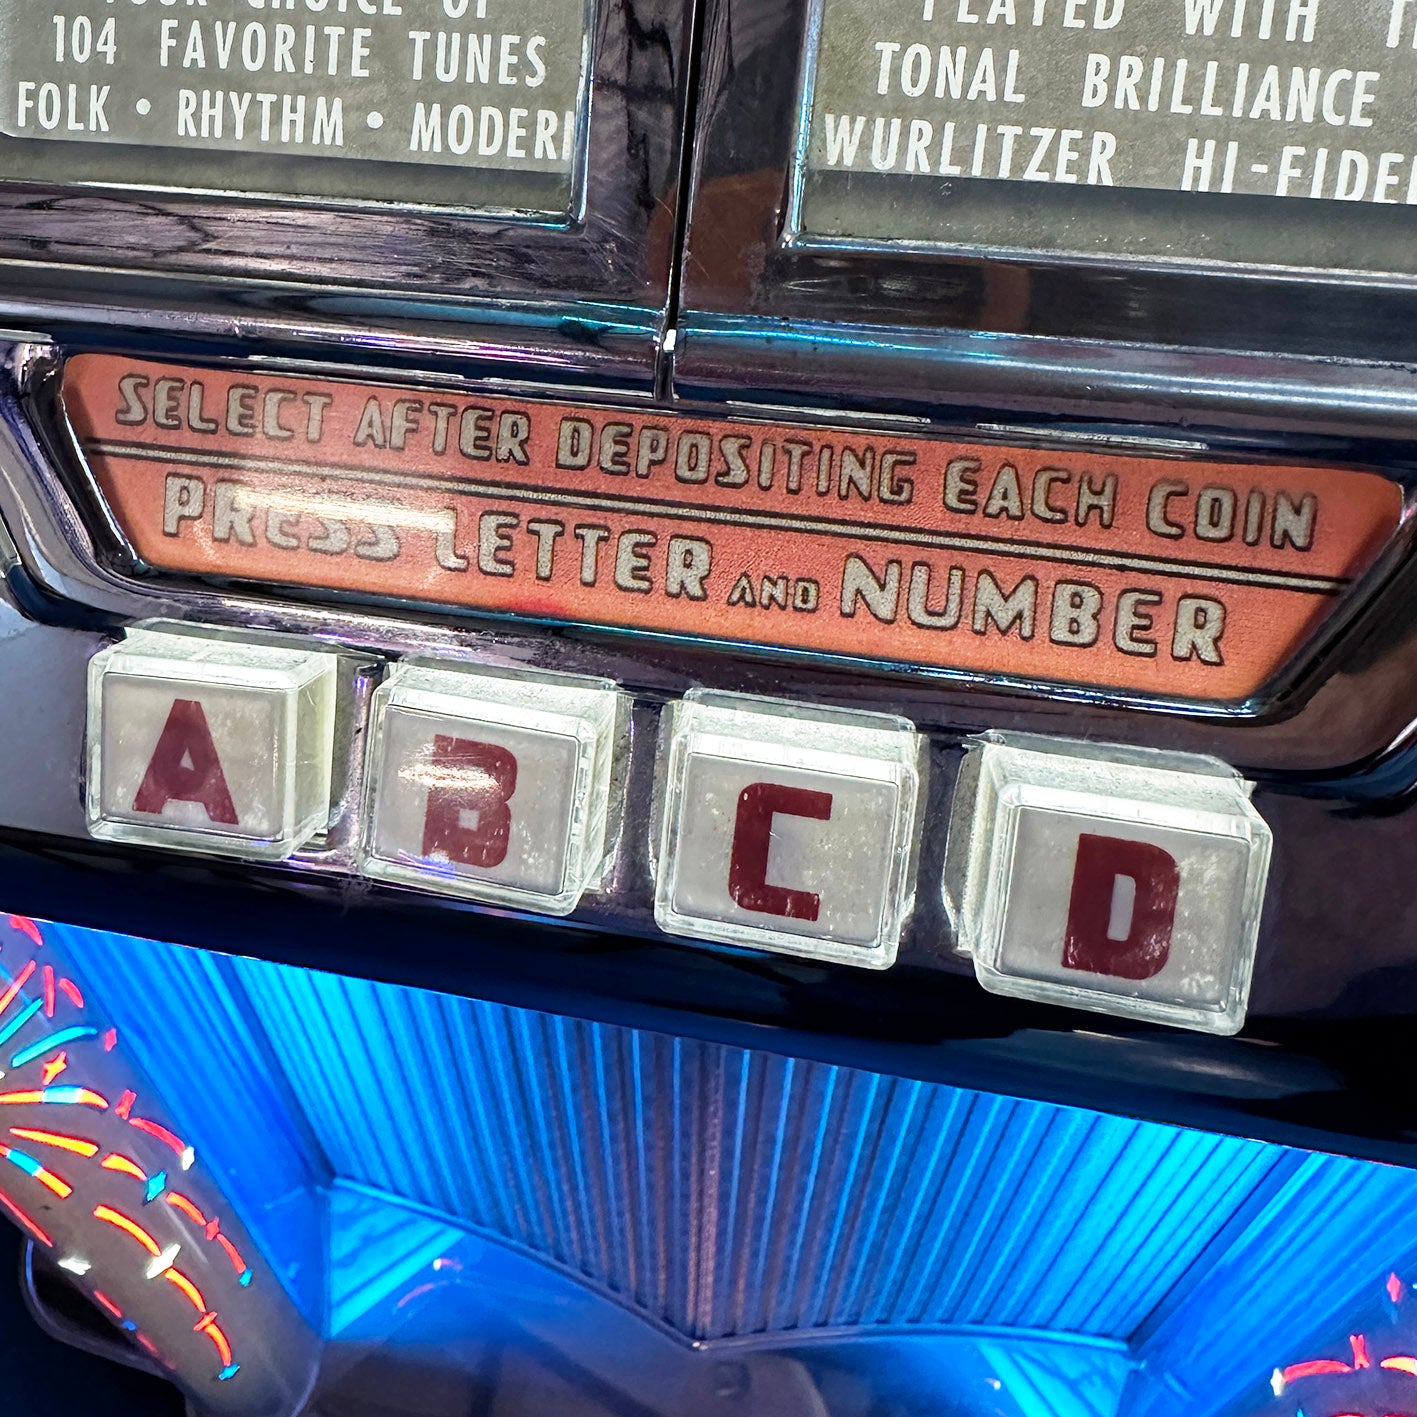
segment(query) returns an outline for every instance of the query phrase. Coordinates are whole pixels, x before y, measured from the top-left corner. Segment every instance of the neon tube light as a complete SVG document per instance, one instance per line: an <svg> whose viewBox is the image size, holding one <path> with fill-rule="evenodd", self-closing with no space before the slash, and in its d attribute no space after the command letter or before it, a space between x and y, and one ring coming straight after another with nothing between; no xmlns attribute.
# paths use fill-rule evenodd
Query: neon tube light
<svg viewBox="0 0 1417 1417"><path fill-rule="evenodd" d="M73 1188L26 1153L0 1144L0 1159L8 1160L15 1167L39 1182L61 1199L67 1199L72 1193Z"/></svg>
<svg viewBox="0 0 1417 1417"><path fill-rule="evenodd" d="M80 1138L38 1130L12 1127L9 1133L18 1138L49 1146L91 1159L99 1150L97 1144Z"/></svg>
<svg viewBox="0 0 1417 1417"><path fill-rule="evenodd" d="M36 963L32 960L27 962L20 974L14 979L0 997L0 1014L3 1014L36 970Z"/></svg>
<svg viewBox="0 0 1417 1417"><path fill-rule="evenodd" d="M193 1305L199 1315L205 1315L207 1308L206 1302L200 1292L188 1277L175 1268L170 1268L164 1273L164 1278L180 1290Z"/></svg>
<svg viewBox="0 0 1417 1417"><path fill-rule="evenodd" d="M102 1161L101 1168L127 1175L144 1183L148 1181L147 1173L135 1163L123 1156L116 1154L110 1154Z"/></svg>
<svg viewBox="0 0 1417 1417"><path fill-rule="evenodd" d="M214 1312L204 1315L193 1331L205 1333L216 1346L224 1366L231 1366L233 1354L228 1340L216 1321L218 1316Z"/></svg>
<svg viewBox="0 0 1417 1417"><path fill-rule="evenodd" d="M76 1008L83 1009L85 1005L85 999L78 986L71 980L66 977L59 980L58 985L60 990Z"/></svg>
<svg viewBox="0 0 1417 1417"><path fill-rule="evenodd" d="M48 1248L53 1248L53 1242L49 1235L22 1210L1 1192L0 1195L0 1204L15 1218L17 1222L33 1236Z"/></svg>
<svg viewBox="0 0 1417 1417"><path fill-rule="evenodd" d="M27 917L12 914L9 918L9 924L14 928L29 936L36 946L44 946L44 941L38 926L33 920Z"/></svg>
<svg viewBox="0 0 1417 1417"><path fill-rule="evenodd" d="M57 1077L67 1070L68 1063L66 1051L61 1051L57 1056L49 1060L42 1069L42 1081L45 1086L53 1084Z"/></svg>
<svg viewBox="0 0 1417 1417"><path fill-rule="evenodd" d="M1350 1334L1349 1339L1353 1360L1351 1364L1333 1359L1314 1359L1274 1370L1271 1385L1277 1397L1281 1395L1289 1383L1308 1377L1346 1373L1353 1373L1373 1367L1371 1351L1365 1334ZM1381 1360L1378 1366L1384 1369L1403 1372L1417 1378L1417 1357L1396 1355Z"/></svg>
<svg viewBox="0 0 1417 1417"><path fill-rule="evenodd" d="M238 1276L249 1272L248 1267L234 1245L225 1234L218 1232L214 1237L224 1250L231 1262Z"/></svg>
<svg viewBox="0 0 1417 1417"><path fill-rule="evenodd" d="M93 1294L95 1301L111 1315L117 1322L122 1322L123 1318L122 1311L103 1292L95 1290Z"/></svg>
<svg viewBox="0 0 1417 1417"><path fill-rule="evenodd" d="M188 1169L190 1164L185 1159L191 1150L184 1142L168 1129L157 1123L141 1117L129 1117L130 1125L168 1146L183 1162L183 1170Z"/></svg>
<svg viewBox="0 0 1417 1417"><path fill-rule="evenodd" d="M43 971L43 1005L46 1018L54 1019L56 1007L56 978L53 966L45 965Z"/></svg>
<svg viewBox="0 0 1417 1417"><path fill-rule="evenodd" d="M416 1287L400 1298L396 1305L396 1309L402 1309L417 1299L435 1291L439 1287L436 1283L426 1282Z"/></svg>
<svg viewBox="0 0 1417 1417"><path fill-rule="evenodd" d="M177 1209L197 1224L205 1228L208 1223L206 1218L190 1199L181 1193L169 1192L166 1197L166 1203L170 1206Z"/></svg>
<svg viewBox="0 0 1417 1417"><path fill-rule="evenodd" d="M43 999L35 999L18 1015L9 1023L0 1028L0 1043L6 1043L19 1032L39 1013L43 1006Z"/></svg>
<svg viewBox="0 0 1417 1417"><path fill-rule="evenodd" d="M108 1100L87 1088L58 1086L39 1089L0 1094L0 1104L19 1105L38 1105L42 1104L91 1106L103 1111L108 1108Z"/></svg>
<svg viewBox="0 0 1417 1417"><path fill-rule="evenodd" d="M137 1241L155 1258L160 1257L162 1252L153 1237L134 1221L105 1205L99 1205L93 1212L94 1217L112 1225L128 1234Z"/></svg>
<svg viewBox="0 0 1417 1417"><path fill-rule="evenodd" d="M1337 1360L1322 1359L1303 1362L1281 1369L1283 1381L1287 1384L1299 1379L1314 1376L1353 1372L1352 1367Z"/></svg>
<svg viewBox="0 0 1417 1417"><path fill-rule="evenodd" d="M12 1068L19 1068L34 1060L53 1048L84 1038L97 1037L98 1030L92 1027L74 1026L60 1031L22 1049L12 1055L11 1064Z"/></svg>

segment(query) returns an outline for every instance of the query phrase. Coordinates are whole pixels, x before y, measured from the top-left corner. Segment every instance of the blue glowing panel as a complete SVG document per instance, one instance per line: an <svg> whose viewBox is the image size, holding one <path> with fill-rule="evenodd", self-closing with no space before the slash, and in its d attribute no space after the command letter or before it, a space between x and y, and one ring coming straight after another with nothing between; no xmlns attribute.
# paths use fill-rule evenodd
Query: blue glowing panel
<svg viewBox="0 0 1417 1417"><path fill-rule="evenodd" d="M331 1228L328 1256L283 1256L340 1342L361 1354L400 1346L453 1369L467 1389L495 1334L531 1365L526 1380L553 1408L560 1399L545 1372L572 1370L652 1412L688 1411L686 1394L719 1380L699 1359L739 1355L768 1391L829 1393L869 1372L873 1392L899 1395L902 1413L940 1411L968 1386L957 1410L1017 1417L1293 1417L1293 1395L1270 1395L1270 1373L1309 1352L1346 1351L1347 1323L1380 1298L1390 1269L1417 1272L1417 1174L1391 1168L844 1068L74 930L57 932L203 1155L247 1211L260 1244L281 1259L294 1208L322 1207ZM1383 1352L1417 1352L1417 1304L1409 1304L1413 1339L1389 1332Z"/></svg>
<svg viewBox="0 0 1417 1417"><path fill-rule="evenodd" d="M695 1338L849 1325L996 1325L1130 1338L1257 1195L1263 1198L1286 1154L1281 1148L483 1004L239 961L235 970L296 1074L322 1080L301 1096L310 1123L337 1174L429 1206L590 1277L654 1317ZM1393 1184L1417 1200L1414 1178L1328 1157L1310 1159L1312 1203ZM1417 1240L1417 1212L1399 1230Z"/></svg>

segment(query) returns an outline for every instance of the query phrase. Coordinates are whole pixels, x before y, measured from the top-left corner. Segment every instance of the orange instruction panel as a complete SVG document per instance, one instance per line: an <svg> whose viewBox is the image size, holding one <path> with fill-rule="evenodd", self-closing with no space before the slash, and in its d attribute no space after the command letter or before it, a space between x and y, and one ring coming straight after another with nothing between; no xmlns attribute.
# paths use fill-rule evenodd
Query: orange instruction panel
<svg viewBox="0 0 1417 1417"><path fill-rule="evenodd" d="M1398 530L1404 506L1397 484L1369 472L974 443L852 426L754 422L406 387L171 366L89 354L67 364L63 403L104 498L139 559L158 571L319 588L528 617L1186 700L1232 702L1248 699L1287 666Z"/></svg>

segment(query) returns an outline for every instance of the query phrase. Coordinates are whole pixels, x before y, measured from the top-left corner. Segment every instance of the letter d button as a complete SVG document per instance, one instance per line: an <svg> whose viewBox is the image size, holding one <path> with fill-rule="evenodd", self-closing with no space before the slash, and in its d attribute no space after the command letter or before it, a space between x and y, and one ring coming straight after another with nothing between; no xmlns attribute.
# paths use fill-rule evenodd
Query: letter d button
<svg viewBox="0 0 1417 1417"><path fill-rule="evenodd" d="M892 965L912 900L916 822L922 777L922 740L908 722L891 716L817 709L796 703L695 690L667 712L659 815L655 910L657 923L668 933L873 968Z"/></svg>
<svg viewBox="0 0 1417 1417"><path fill-rule="evenodd" d="M992 733L970 744L956 792L947 850L945 893L961 952L972 955L980 984L994 992L1225 1034L1239 1031L1245 1016L1270 852L1271 832L1249 801L1249 785L1216 759Z"/></svg>

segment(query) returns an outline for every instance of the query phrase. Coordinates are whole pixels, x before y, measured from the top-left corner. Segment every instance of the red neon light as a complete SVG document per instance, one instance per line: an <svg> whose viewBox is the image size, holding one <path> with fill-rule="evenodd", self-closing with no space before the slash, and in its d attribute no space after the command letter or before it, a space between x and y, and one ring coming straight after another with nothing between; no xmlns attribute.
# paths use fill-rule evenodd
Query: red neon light
<svg viewBox="0 0 1417 1417"><path fill-rule="evenodd" d="M134 1221L105 1205L100 1205L92 1212L95 1218L106 1222L127 1233L140 1243L153 1257L159 1257L161 1250L151 1235Z"/></svg>
<svg viewBox="0 0 1417 1417"><path fill-rule="evenodd" d="M53 1242L49 1235L4 1194L0 1192L0 1204L35 1238L49 1248L53 1248Z"/></svg>
<svg viewBox="0 0 1417 1417"><path fill-rule="evenodd" d="M188 1149L184 1142L168 1129L157 1123L144 1118L129 1118L130 1125L162 1142L170 1148L180 1158L185 1155Z"/></svg>
<svg viewBox="0 0 1417 1417"><path fill-rule="evenodd" d="M436 1290L439 1286L434 1283L425 1283L416 1287L401 1298L396 1305L396 1309L401 1309L421 1297Z"/></svg>
<svg viewBox="0 0 1417 1417"><path fill-rule="evenodd" d="M205 1333L216 1346L224 1367L230 1367L232 1360L232 1350L224 1333L216 1323L217 1315L213 1312L204 1315L195 1327L193 1331Z"/></svg>
<svg viewBox="0 0 1417 1417"><path fill-rule="evenodd" d="M231 1262L238 1276L245 1273L247 1266L239 1253L228 1237L221 1233L217 1233L214 1237L224 1250Z"/></svg>
<svg viewBox="0 0 1417 1417"><path fill-rule="evenodd" d="M130 1119L131 1110L137 1099L136 1093L126 1089L114 1110L116 1115L125 1121Z"/></svg>
<svg viewBox="0 0 1417 1417"><path fill-rule="evenodd" d="M52 966L46 965L43 970L44 1013L47 1018L54 1019L56 1006L56 979L55 972Z"/></svg>
<svg viewBox="0 0 1417 1417"><path fill-rule="evenodd" d="M1286 1385L1291 1382L1306 1377L1329 1374L1346 1373L1353 1371L1350 1366L1337 1360L1319 1359L1292 1365L1282 1370L1282 1377Z"/></svg>
<svg viewBox="0 0 1417 1417"><path fill-rule="evenodd" d="M44 1131L22 1128L9 1128L11 1136L49 1146L88 1158L93 1157L99 1149L96 1144L83 1139Z"/></svg>
<svg viewBox="0 0 1417 1417"><path fill-rule="evenodd" d="M101 1168L128 1175L142 1182L146 1183L148 1179L147 1175L142 1169L129 1159L117 1154L109 1154L101 1163Z"/></svg>
<svg viewBox="0 0 1417 1417"><path fill-rule="evenodd" d="M140 1333L135 1335L136 1342L152 1357L161 1361L158 1349L146 1335Z"/></svg>
<svg viewBox="0 0 1417 1417"><path fill-rule="evenodd" d="M6 1010L27 982L33 975L37 967L35 961L29 960L17 976L0 996L0 1015Z"/></svg>
<svg viewBox="0 0 1417 1417"><path fill-rule="evenodd" d="M197 1224L205 1227L208 1223L206 1218L190 1199L179 1193L171 1192L166 1197L167 1204L179 1210Z"/></svg>
<svg viewBox="0 0 1417 1417"><path fill-rule="evenodd" d="M179 1271L170 1268L165 1273L164 1277L182 1292L189 1300L199 1314L204 1314L208 1311L203 1297L192 1281Z"/></svg>
<svg viewBox="0 0 1417 1417"><path fill-rule="evenodd" d="M208 1240L216 1240L220 1232L220 1223L219 1218L215 1216L206 1224L205 1235Z"/></svg>
<svg viewBox="0 0 1417 1417"><path fill-rule="evenodd" d="M36 946L43 946L44 942L40 930L34 921L27 917L12 914L9 918L10 925L28 936L32 939Z"/></svg>
<svg viewBox="0 0 1417 1417"><path fill-rule="evenodd" d="M1281 1369L1280 1378L1285 1385L1299 1379L1314 1376L1356 1372L1373 1366L1370 1347L1364 1334L1350 1334L1349 1339L1353 1357L1352 1365L1330 1359L1311 1360ZM1403 1372L1417 1378L1417 1357L1398 1355L1381 1359L1379 1366L1384 1369ZM1388 1283L1396 1279L1394 1274Z"/></svg>
<svg viewBox="0 0 1417 1417"><path fill-rule="evenodd" d="M62 1050L56 1056L45 1063L42 1070L42 1082L46 1087L52 1084L58 1076L67 1069L67 1052Z"/></svg>
<svg viewBox="0 0 1417 1417"><path fill-rule="evenodd" d="M78 986L70 979L66 977L58 980L58 987L75 1007L82 1009L86 1006L84 997Z"/></svg>
<svg viewBox="0 0 1417 1417"><path fill-rule="evenodd" d="M110 1028L102 1037L103 1048L107 1052L111 1052L116 1046L118 1037L116 1028Z"/></svg>
<svg viewBox="0 0 1417 1417"><path fill-rule="evenodd" d="M123 1318L122 1311L101 1291L94 1290L93 1296L96 1302L103 1308L116 1320L121 1322Z"/></svg>

